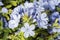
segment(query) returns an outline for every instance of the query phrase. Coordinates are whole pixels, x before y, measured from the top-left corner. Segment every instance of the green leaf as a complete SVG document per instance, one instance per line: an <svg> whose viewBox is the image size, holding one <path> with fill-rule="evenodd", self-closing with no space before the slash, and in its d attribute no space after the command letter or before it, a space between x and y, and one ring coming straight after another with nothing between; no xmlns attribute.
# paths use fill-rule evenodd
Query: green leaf
<svg viewBox="0 0 60 40"><path fill-rule="evenodd" d="M53 27L60 28L60 25L58 24L58 20L57 18L53 24Z"/></svg>
<svg viewBox="0 0 60 40"><path fill-rule="evenodd" d="M7 21L8 20L10 19L7 13L2 15L5 17L6 17Z"/></svg>
<svg viewBox="0 0 60 40"><path fill-rule="evenodd" d="M60 11L60 7L56 7L56 9L59 13Z"/></svg>
<svg viewBox="0 0 60 40"><path fill-rule="evenodd" d="M1 38L0 40L2 40Z"/></svg>
<svg viewBox="0 0 60 40"><path fill-rule="evenodd" d="M8 12L8 14L11 14L12 13L12 9L9 9Z"/></svg>
<svg viewBox="0 0 60 40"><path fill-rule="evenodd" d="M30 0L30 2L33 2L33 0Z"/></svg>
<svg viewBox="0 0 60 40"><path fill-rule="evenodd" d="M39 34L41 34L45 36L49 35L48 34L47 30L45 29L37 29L35 32L35 37Z"/></svg>
<svg viewBox="0 0 60 40"><path fill-rule="evenodd" d="M33 40L33 38L31 37L27 37L29 38L25 38L25 40Z"/></svg>
<svg viewBox="0 0 60 40"><path fill-rule="evenodd" d="M43 38L39 37L38 36L37 40L45 40Z"/></svg>
<svg viewBox="0 0 60 40"><path fill-rule="evenodd" d="M3 40L7 40L8 34L8 32L4 32L4 35Z"/></svg>
<svg viewBox="0 0 60 40"><path fill-rule="evenodd" d="M58 33L54 33L53 36L53 38L56 38L59 34Z"/></svg>
<svg viewBox="0 0 60 40"><path fill-rule="evenodd" d="M4 29L3 28L3 23L0 19L0 30Z"/></svg>
<svg viewBox="0 0 60 40"><path fill-rule="evenodd" d="M11 1L10 3L12 4L10 5L17 6L17 1Z"/></svg>
<svg viewBox="0 0 60 40"><path fill-rule="evenodd" d="M11 0L2 0L4 4L6 4L10 3Z"/></svg>
<svg viewBox="0 0 60 40"><path fill-rule="evenodd" d="M49 37L48 35L48 40L54 40L53 36L51 34Z"/></svg>
<svg viewBox="0 0 60 40"><path fill-rule="evenodd" d="M26 1L24 0L16 0L17 2L17 4L22 4Z"/></svg>
<svg viewBox="0 0 60 40"><path fill-rule="evenodd" d="M0 7L0 12L2 8L3 7Z"/></svg>
<svg viewBox="0 0 60 40"><path fill-rule="evenodd" d="M9 8L13 7L11 6L13 5L7 5L4 7Z"/></svg>

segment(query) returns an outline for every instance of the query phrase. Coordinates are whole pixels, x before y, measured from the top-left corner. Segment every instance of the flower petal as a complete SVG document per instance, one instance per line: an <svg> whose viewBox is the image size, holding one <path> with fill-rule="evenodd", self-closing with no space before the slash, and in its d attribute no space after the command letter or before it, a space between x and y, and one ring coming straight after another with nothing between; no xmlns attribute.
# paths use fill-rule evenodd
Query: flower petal
<svg viewBox="0 0 60 40"><path fill-rule="evenodd" d="M10 20L9 23L9 28L12 28L13 29L18 26L18 23L14 21L16 20Z"/></svg>
<svg viewBox="0 0 60 40"><path fill-rule="evenodd" d="M34 30L35 29L35 25L31 25L30 28L30 30Z"/></svg>
<svg viewBox="0 0 60 40"><path fill-rule="evenodd" d="M0 6L4 5L1 1L0 3Z"/></svg>
<svg viewBox="0 0 60 40"><path fill-rule="evenodd" d="M7 13L8 11L8 9L4 7L3 6L2 11L3 13Z"/></svg>
<svg viewBox="0 0 60 40"><path fill-rule="evenodd" d="M57 30L58 34L60 31L59 27Z"/></svg>
<svg viewBox="0 0 60 40"><path fill-rule="evenodd" d="M27 30L29 27L29 23L25 23L24 25Z"/></svg>
<svg viewBox="0 0 60 40"><path fill-rule="evenodd" d="M55 28L54 27L52 31L54 32L57 32L57 29Z"/></svg>
<svg viewBox="0 0 60 40"><path fill-rule="evenodd" d="M24 35L25 38L28 38L29 37L29 33L27 32L25 32Z"/></svg>
<svg viewBox="0 0 60 40"><path fill-rule="evenodd" d="M34 36L35 35L34 31L31 31L29 32L30 36Z"/></svg>
<svg viewBox="0 0 60 40"><path fill-rule="evenodd" d="M26 31L25 27L22 27L20 30L24 32Z"/></svg>

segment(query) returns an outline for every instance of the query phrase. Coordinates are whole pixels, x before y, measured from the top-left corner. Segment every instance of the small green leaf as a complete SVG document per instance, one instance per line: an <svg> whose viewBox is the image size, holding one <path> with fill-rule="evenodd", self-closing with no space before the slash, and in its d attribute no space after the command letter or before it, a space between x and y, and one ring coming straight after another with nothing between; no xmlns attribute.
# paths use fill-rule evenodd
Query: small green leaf
<svg viewBox="0 0 60 40"><path fill-rule="evenodd" d="M7 40L8 34L8 32L4 32L3 40Z"/></svg>
<svg viewBox="0 0 60 40"><path fill-rule="evenodd" d="M53 24L53 27L60 28L60 25L58 24L58 20L57 18Z"/></svg>
<svg viewBox="0 0 60 40"><path fill-rule="evenodd" d="M30 0L30 2L33 2L33 0Z"/></svg>
<svg viewBox="0 0 60 40"><path fill-rule="evenodd" d="M33 40L33 38L31 37L27 37L29 38L25 38L25 40Z"/></svg>
<svg viewBox="0 0 60 40"><path fill-rule="evenodd" d="M0 30L4 29L3 28L3 23L0 19Z"/></svg>
<svg viewBox="0 0 60 40"><path fill-rule="evenodd" d="M2 8L3 7L0 7L0 12Z"/></svg>
<svg viewBox="0 0 60 40"><path fill-rule="evenodd" d="M9 9L7 14L10 15L12 13L12 9Z"/></svg>
<svg viewBox="0 0 60 40"><path fill-rule="evenodd" d="M10 5L17 6L17 1L11 1L10 3L12 4Z"/></svg>
<svg viewBox="0 0 60 40"><path fill-rule="evenodd" d="M49 38L48 36L48 40L54 40L54 38L50 36Z"/></svg>
<svg viewBox="0 0 60 40"><path fill-rule="evenodd" d="M10 19L7 13L2 15L5 17L6 17L7 21L8 20Z"/></svg>
<svg viewBox="0 0 60 40"><path fill-rule="evenodd" d="M13 7L11 6L13 5L7 5L4 7L9 8Z"/></svg>
<svg viewBox="0 0 60 40"><path fill-rule="evenodd" d="M56 9L59 13L60 11L60 7L56 7Z"/></svg>
<svg viewBox="0 0 60 40"><path fill-rule="evenodd" d="M38 36L37 40L45 40L43 38L39 37Z"/></svg>

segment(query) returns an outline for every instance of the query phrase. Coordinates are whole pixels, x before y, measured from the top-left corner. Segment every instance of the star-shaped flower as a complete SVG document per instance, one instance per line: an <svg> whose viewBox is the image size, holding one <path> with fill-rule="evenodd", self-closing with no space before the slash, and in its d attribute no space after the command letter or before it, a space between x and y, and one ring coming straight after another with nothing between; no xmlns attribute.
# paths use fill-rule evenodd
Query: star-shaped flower
<svg viewBox="0 0 60 40"><path fill-rule="evenodd" d="M29 25L27 22L26 24L25 22L24 27L21 28L21 31L24 32L24 37L27 38L30 36L34 36L35 34L35 32L33 31L35 28L35 26L33 25Z"/></svg>
<svg viewBox="0 0 60 40"><path fill-rule="evenodd" d="M10 20L9 22L9 26L8 24L9 28L13 29L17 27L18 26L18 22L14 20Z"/></svg>
<svg viewBox="0 0 60 40"><path fill-rule="evenodd" d="M38 14L37 19L37 23L40 28L44 28L47 29L48 23L48 18L46 14L47 13L41 13L43 14Z"/></svg>

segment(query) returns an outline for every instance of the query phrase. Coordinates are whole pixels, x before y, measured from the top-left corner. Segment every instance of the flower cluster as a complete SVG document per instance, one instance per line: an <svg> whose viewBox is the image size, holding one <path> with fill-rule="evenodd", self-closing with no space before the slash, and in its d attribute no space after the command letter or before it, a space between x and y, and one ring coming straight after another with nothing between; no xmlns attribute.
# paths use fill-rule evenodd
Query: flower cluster
<svg viewBox="0 0 60 40"><path fill-rule="evenodd" d="M46 29L50 30L48 29L50 24L50 28L52 26L54 27L51 29L52 30L48 32L51 33L51 31L54 32L59 32L60 30L60 29L54 26L55 25L57 25L54 23L58 23L56 24L59 25L59 21L60 20L59 15L59 11L58 13L55 9L57 5L58 6L60 2L58 1L60 0L45 0L47 1L42 0L36 1L36 0L32 3L28 3L30 2L26 1L23 6L22 4L15 8L14 9L10 16L11 17L9 23L9 28L12 28L13 29L18 26L19 23L21 18L24 16L25 16L25 14L29 16L27 17L32 17L30 18L34 20L35 18L35 21L37 24L36 28L37 27L45 29ZM35 33L31 31L30 33L31 28L29 28L29 24L24 23L26 24L23 26L26 26L21 28L21 29L24 33L24 37L28 37L29 35L32 36L35 34ZM53 13L49 16L47 16L46 12L44 11L49 10ZM57 19L58 22L54 22L56 21L57 18L58 20ZM34 27L33 25L32 27ZM48 23L49 22L51 23ZM60 27L60 26L59 26L59 27Z"/></svg>
<svg viewBox="0 0 60 40"><path fill-rule="evenodd" d="M13 5L9 5L9 7L6 6L6 7L2 7L4 5L3 2L0 2L0 5L2 7L0 13L3 13L2 16L5 13L5 15L7 15L6 17L7 17L5 20L5 17L3 16L3 18L1 18L3 22L4 20L5 26L8 26L8 28L10 30L9 33L13 35L14 34L15 37L17 37L18 39L15 39L13 38L14 40L20 40L20 39L23 39L24 40L24 39L28 39L31 38L32 40L35 40L36 39L36 40L40 40L40 37L42 40L46 39L46 40L60 40L60 34L59 33L60 33L60 0L38 0L38 1L37 0L33 0L33 2L28 2L28 1L25 1L25 3L21 4L20 5L16 6L17 5L16 3L18 3L19 4L18 1L10 1L10 2L14 2L15 3L15 5L13 3L9 3ZM6 19L9 18L8 22ZM9 7L11 7L12 8L12 10ZM22 34L19 34L19 33L22 33ZM12 11L11 13L10 11ZM47 33L46 35L45 33ZM21 38L21 36L23 37ZM51 37L50 39L49 37ZM8 14L8 13L10 13ZM43 32L45 32L43 33ZM10 37L10 35L9 36ZM12 6L12 7L11 6ZM10 9L10 10L9 9ZM9 16L9 17L8 17ZM12 31L11 30L12 30ZM10 31L11 31L11 32ZM55 34L56 34L56 35ZM55 36L54 35L55 35ZM20 38L20 39L19 38Z"/></svg>

